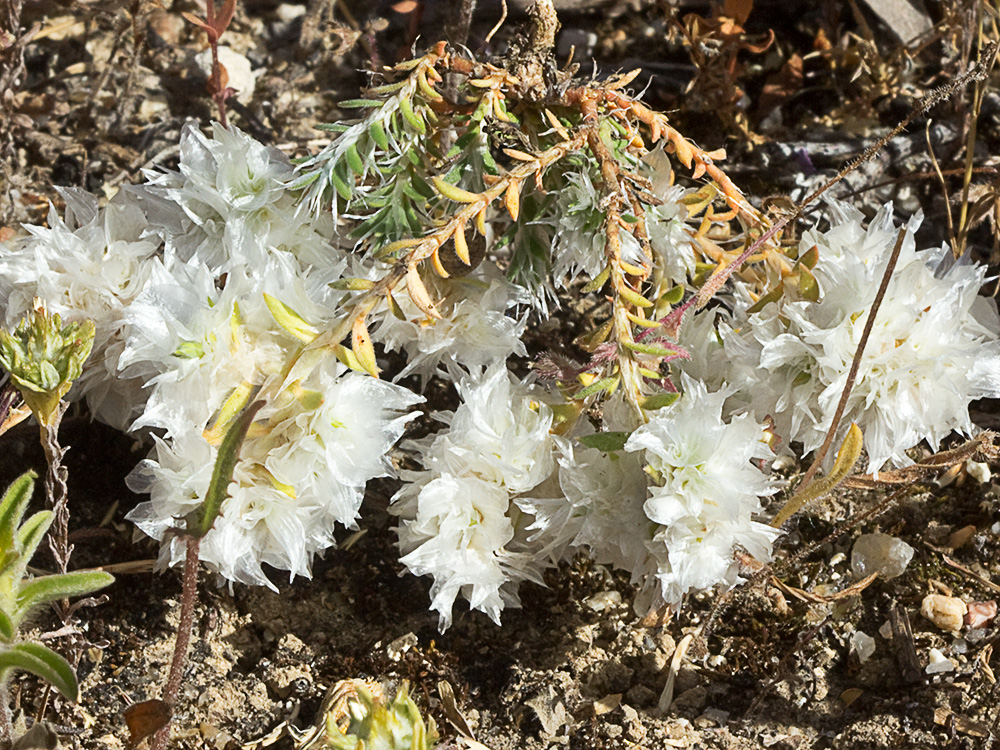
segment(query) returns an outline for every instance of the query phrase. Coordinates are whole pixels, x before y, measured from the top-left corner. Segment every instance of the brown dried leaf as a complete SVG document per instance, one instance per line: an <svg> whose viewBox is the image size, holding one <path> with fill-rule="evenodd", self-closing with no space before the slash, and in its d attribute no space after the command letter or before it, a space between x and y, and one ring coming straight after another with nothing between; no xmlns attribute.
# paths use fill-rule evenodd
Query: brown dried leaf
<svg viewBox="0 0 1000 750"><path fill-rule="evenodd" d="M411 263L407 268L406 281L407 290L411 299L418 308L431 318L440 319L443 318L434 305L423 281L420 276L415 263Z"/></svg>
<svg viewBox="0 0 1000 750"><path fill-rule="evenodd" d="M134 703L124 709L123 716L130 733L129 747L134 748L145 739L153 735L168 724L172 715L172 708L165 702L158 699L152 699Z"/></svg>

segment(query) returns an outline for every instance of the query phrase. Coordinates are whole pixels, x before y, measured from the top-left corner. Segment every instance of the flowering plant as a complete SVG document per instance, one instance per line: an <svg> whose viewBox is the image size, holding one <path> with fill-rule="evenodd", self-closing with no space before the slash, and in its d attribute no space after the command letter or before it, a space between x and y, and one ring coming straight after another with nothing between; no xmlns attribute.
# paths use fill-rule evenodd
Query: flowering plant
<svg viewBox="0 0 1000 750"><path fill-rule="evenodd" d="M628 572L638 588L637 607L678 606L691 592L739 583L739 554L768 560L778 532L761 523L765 500L781 489L767 474L775 450L809 453L833 430L842 438L852 421L863 430L871 470L908 462L906 451L924 439L935 447L953 430L971 434L970 401L999 394L1000 322L991 303L976 296L986 271L937 250L919 250L911 220L847 403L844 427L834 417L897 234L889 206L865 226L860 213L832 204L832 228L807 230L799 242L782 242L778 224L756 210L717 164L725 153L706 153L626 90L632 74L581 84L567 71L482 63L441 46L387 70L354 106L363 117L329 126L330 144L297 165L233 127L184 128L177 170L148 173L145 184L121 192L104 208L80 191L66 191L67 213L7 244L0 265L0 288L9 324L38 296L68 321L95 320L94 353L76 389L97 417L152 441L152 452L128 477L132 489L150 496L128 515L142 531L162 541L161 563L176 564L184 554L170 528L204 501L223 438L251 402L259 402L220 514L198 547L201 558L225 581L273 586L269 568L309 576L312 559L334 545L337 529L357 527L368 480L391 475L402 481L389 509L397 519L401 561L412 574L431 576L431 607L446 629L459 596L497 622L524 581L540 581L545 568L582 553ZM458 408L433 414L438 430L395 446L417 417L423 389L435 380L454 387ZM552 310L567 302L576 309L572 343L551 341ZM676 165L703 183L685 185ZM522 358L541 348L531 372Z"/></svg>

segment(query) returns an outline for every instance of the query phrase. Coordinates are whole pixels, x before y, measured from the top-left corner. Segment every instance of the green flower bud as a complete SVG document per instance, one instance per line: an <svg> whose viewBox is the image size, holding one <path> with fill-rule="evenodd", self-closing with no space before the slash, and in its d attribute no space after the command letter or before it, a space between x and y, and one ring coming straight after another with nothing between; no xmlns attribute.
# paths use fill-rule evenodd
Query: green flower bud
<svg viewBox="0 0 1000 750"><path fill-rule="evenodd" d="M43 300L35 298L34 309L19 322L13 334L0 329L0 363L11 375L12 382L40 423L49 426L55 417L59 403L82 372L83 364L91 353L95 332L94 322L88 320L81 323L70 323L64 326L59 314L50 314Z"/></svg>

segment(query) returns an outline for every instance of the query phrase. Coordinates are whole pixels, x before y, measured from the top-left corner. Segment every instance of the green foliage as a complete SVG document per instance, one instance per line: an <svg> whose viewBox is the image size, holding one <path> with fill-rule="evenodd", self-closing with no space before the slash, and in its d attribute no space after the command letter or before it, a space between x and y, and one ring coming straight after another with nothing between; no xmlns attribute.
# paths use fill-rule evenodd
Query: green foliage
<svg viewBox="0 0 1000 750"><path fill-rule="evenodd" d="M391 702L375 697L361 685L356 686L357 698L349 701L347 705L350 720L346 730L342 730L332 712L327 715L323 747L327 750L430 750L437 744L437 732L433 721L426 725L416 705L408 694L408 684L403 682Z"/></svg>
<svg viewBox="0 0 1000 750"><path fill-rule="evenodd" d="M232 480L240 449L256 414L265 405L262 400L248 406L228 427L219 449L209 487L204 500L199 506L185 517L187 534L199 538L204 537L212 527L221 510L222 504L228 495L228 487Z"/></svg>
<svg viewBox="0 0 1000 750"><path fill-rule="evenodd" d="M27 576L27 566L53 520L52 511L41 511L22 521L33 491L35 474L28 471L12 484L0 502L0 686L5 685L14 670L27 671L48 682L70 700L77 700L78 688L74 670L64 658L44 645L17 640L18 630L33 609L46 602L91 593L113 583L113 576L102 571L80 571L31 578Z"/></svg>
<svg viewBox="0 0 1000 750"><path fill-rule="evenodd" d="M639 71L595 81L573 81L572 72L551 69L551 59L498 65L461 56L440 43L422 56L381 72L382 80L365 92L365 98L341 104L362 117L325 128L335 134L330 146L300 164L300 175L292 185L315 212L330 211L367 257L384 263L381 279L343 288L356 296L349 317L353 361L344 352L343 361L376 375L365 318L382 299L388 306L397 286L404 283L411 300L428 319L442 318L426 277L464 275L481 262L485 252L470 253L475 242L505 256L508 279L526 287L541 312L562 288L582 277L584 293L598 294L612 305L601 309L585 347L595 358L561 382L573 400L602 399L620 387L638 411L646 398L662 392L660 365L685 354L657 337L641 344L634 330L662 327L662 319L682 298L689 269L707 259L706 269L725 267L731 257L709 236L730 237L728 222L738 219L743 230L763 224L759 215L715 163L725 152L705 153L625 89ZM697 178L705 176L713 181L678 204L677 191L666 197L673 182L670 154ZM803 297L812 293L807 269L800 274Z"/></svg>
<svg viewBox="0 0 1000 750"><path fill-rule="evenodd" d="M19 322L13 334L0 329L0 363L10 374L13 383L42 426L51 424L62 398L82 372L83 364L91 353L95 331L93 321L63 325L59 315L49 313L43 301L36 299L33 310Z"/></svg>

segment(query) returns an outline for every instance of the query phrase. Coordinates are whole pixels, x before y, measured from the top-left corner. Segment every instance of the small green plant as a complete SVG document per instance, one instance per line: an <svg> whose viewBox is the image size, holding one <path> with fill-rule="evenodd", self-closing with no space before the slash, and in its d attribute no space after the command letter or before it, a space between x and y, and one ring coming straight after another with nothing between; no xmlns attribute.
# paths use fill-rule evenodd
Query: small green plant
<svg viewBox="0 0 1000 750"><path fill-rule="evenodd" d="M426 725L415 703L409 696L407 682L402 683L391 701L386 700L384 696L374 696L360 681L351 681L351 689L345 701L339 702L325 713L325 730L320 747L326 750L429 750L436 746L438 737L433 719Z"/></svg>
<svg viewBox="0 0 1000 750"><path fill-rule="evenodd" d="M0 502L0 747L12 740L11 716L7 698L7 686L13 672L19 670L30 672L48 682L68 699L76 701L79 690L74 670L64 658L44 644L21 640L17 634L28 616L38 605L74 596L89 594L113 583L113 577L104 571L78 571L35 577L27 576L27 566L53 521L54 513L45 509L22 521L33 491L35 474L28 471L12 484Z"/></svg>
<svg viewBox="0 0 1000 750"><path fill-rule="evenodd" d="M60 572L66 573L72 548L68 540L69 509L68 504L67 471L61 462L66 451L58 442L58 432L67 403L62 399L82 373L84 364L92 352L96 325L89 320L64 324L59 315L50 313L43 299L35 298L32 310L21 319L13 333L0 330L0 365L10 373L11 382L38 422L40 431L40 440L48 466L45 485L48 505L54 512L54 531L49 543ZM69 613L60 609L60 618L66 623Z"/></svg>

